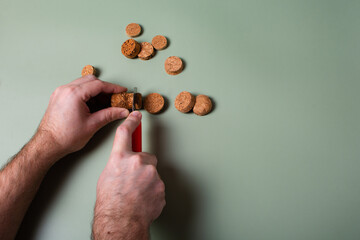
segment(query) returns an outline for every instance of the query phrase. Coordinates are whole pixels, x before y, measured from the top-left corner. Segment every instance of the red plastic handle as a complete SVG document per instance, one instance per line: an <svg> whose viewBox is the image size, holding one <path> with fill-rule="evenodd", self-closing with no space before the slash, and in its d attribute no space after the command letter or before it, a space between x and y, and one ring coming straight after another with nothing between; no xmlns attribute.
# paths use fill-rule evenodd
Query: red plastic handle
<svg viewBox="0 0 360 240"><path fill-rule="evenodd" d="M137 127L133 133L132 138L132 148L133 152L142 152L142 132L141 121L138 127Z"/></svg>

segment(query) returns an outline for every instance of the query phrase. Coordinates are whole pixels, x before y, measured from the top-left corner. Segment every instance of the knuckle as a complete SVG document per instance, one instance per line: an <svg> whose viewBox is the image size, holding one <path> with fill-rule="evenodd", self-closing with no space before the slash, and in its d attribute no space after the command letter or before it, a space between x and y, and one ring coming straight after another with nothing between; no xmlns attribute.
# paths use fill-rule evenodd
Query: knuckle
<svg viewBox="0 0 360 240"><path fill-rule="evenodd" d="M54 94L56 94L60 92L63 87L62 86L58 86L60 87L57 87L53 93Z"/></svg>
<svg viewBox="0 0 360 240"><path fill-rule="evenodd" d="M127 126L123 124L121 125L117 128L117 134L121 136L130 136L131 132L130 128Z"/></svg>
<svg viewBox="0 0 360 240"><path fill-rule="evenodd" d="M126 158L127 156L128 155L124 152L122 151L120 152L112 152L110 156L110 162L119 162L117 161L122 160Z"/></svg>
<svg viewBox="0 0 360 240"><path fill-rule="evenodd" d="M156 166L158 162L158 161L157 157L155 155L151 155L152 158L155 164Z"/></svg>
<svg viewBox="0 0 360 240"><path fill-rule="evenodd" d="M127 157L127 154L125 152L121 151L122 152L117 153L117 158L122 160L123 159Z"/></svg>
<svg viewBox="0 0 360 240"><path fill-rule="evenodd" d="M95 75L91 74L84 76L84 78L88 78L90 80L96 80L97 78Z"/></svg>
<svg viewBox="0 0 360 240"><path fill-rule="evenodd" d="M60 86L56 88L52 94L51 97L54 97L60 94L63 88L63 86Z"/></svg>
<svg viewBox="0 0 360 240"><path fill-rule="evenodd" d="M99 86L103 86L104 84L105 83L101 80L96 78L95 77L93 81Z"/></svg>
<svg viewBox="0 0 360 240"><path fill-rule="evenodd" d="M144 152L143 151L144 156L146 156L148 158L153 158L156 156L150 153Z"/></svg>
<svg viewBox="0 0 360 240"><path fill-rule="evenodd" d="M118 159L119 158L111 156L107 165L106 168L107 170L108 168L109 172L111 172L118 176L119 175L123 172L123 170L119 165L118 163L117 165Z"/></svg>
<svg viewBox="0 0 360 240"><path fill-rule="evenodd" d="M131 158L131 160L134 166L137 167L141 166L143 163L143 157L142 159L141 155L137 154L135 156L134 154Z"/></svg>
<svg viewBox="0 0 360 240"><path fill-rule="evenodd" d="M65 87L62 91L65 95L72 95L76 93L77 89L77 87L75 86L69 86Z"/></svg>
<svg viewBox="0 0 360 240"><path fill-rule="evenodd" d="M161 181L158 187L160 193L161 192L165 192L165 185L163 181Z"/></svg>
<svg viewBox="0 0 360 240"><path fill-rule="evenodd" d="M146 170L145 170L148 175L153 178L154 177L157 175L157 171L155 167L152 165L147 165Z"/></svg>
<svg viewBox="0 0 360 240"><path fill-rule="evenodd" d="M105 112L104 117L104 121L109 122L113 120L114 118L114 113L110 111L106 111L108 112Z"/></svg>
<svg viewBox="0 0 360 240"><path fill-rule="evenodd" d="M153 163L156 167L158 161L156 156L152 154L144 152L142 153L144 157L144 158L148 159L151 163L152 165Z"/></svg>
<svg viewBox="0 0 360 240"><path fill-rule="evenodd" d="M55 89L51 96L51 99L58 98L67 97L72 96L76 94L78 90L78 87L73 85L64 85Z"/></svg>
<svg viewBox="0 0 360 240"><path fill-rule="evenodd" d="M166 205L166 202L165 197L162 203L162 204L163 209Z"/></svg>

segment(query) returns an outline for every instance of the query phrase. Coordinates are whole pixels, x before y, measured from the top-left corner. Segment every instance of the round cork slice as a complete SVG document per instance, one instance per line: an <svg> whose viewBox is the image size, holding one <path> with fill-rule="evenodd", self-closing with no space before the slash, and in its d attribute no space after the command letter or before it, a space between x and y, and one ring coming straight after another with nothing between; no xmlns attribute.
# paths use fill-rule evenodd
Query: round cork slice
<svg viewBox="0 0 360 240"><path fill-rule="evenodd" d="M123 43L121 48L122 54L128 58L135 58L139 53L141 49L141 45L136 41L133 39L128 39Z"/></svg>
<svg viewBox="0 0 360 240"><path fill-rule="evenodd" d="M132 23L128 24L125 30L127 35L130 37L136 37L140 35L142 30L140 25L136 23Z"/></svg>
<svg viewBox="0 0 360 240"><path fill-rule="evenodd" d="M94 67L90 65L86 65L82 70L81 74L82 76L91 75L95 75L95 69Z"/></svg>
<svg viewBox="0 0 360 240"><path fill-rule="evenodd" d="M152 43L153 47L157 50L161 50L166 48L167 46L167 41L166 37L165 37L161 35L159 35L155 36L152 40Z"/></svg>
<svg viewBox="0 0 360 240"><path fill-rule="evenodd" d="M153 56L155 52L153 47L150 43L146 42L142 42L141 45L141 50L138 55L138 57L142 60L148 60L153 57Z"/></svg>
<svg viewBox="0 0 360 240"><path fill-rule="evenodd" d="M169 57L168 57L165 62L165 71L170 75L176 75L180 73L183 69L183 64L182 60L179 57L173 56Z"/></svg>
<svg viewBox="0 0 360 240"><path fill-rule="evenodd" d="M198 115L201 116L203 116L209 113L212 109L212 104L211 100L208 96L204 95L198 95L196 98L194 107L193 108L193 112Z"/></svg>
<svg viewBox="0 0 360 240"><path fill-rule="evenodd" d="M177 96L175 100L175 106L177 110L184 113L188 112L192 109L193 109L195 102L195 97L190 93L186 91L184 91L177 95Z"/></svg>
<svg viewBox="0 0 360 240"><path fill-rule="evenodd" d="M152 114L155 114L160 112L163 108L165 103L164 99L160 94L156 93L151 93L145 98L144 102L144 106L145 110Z"/></svg>

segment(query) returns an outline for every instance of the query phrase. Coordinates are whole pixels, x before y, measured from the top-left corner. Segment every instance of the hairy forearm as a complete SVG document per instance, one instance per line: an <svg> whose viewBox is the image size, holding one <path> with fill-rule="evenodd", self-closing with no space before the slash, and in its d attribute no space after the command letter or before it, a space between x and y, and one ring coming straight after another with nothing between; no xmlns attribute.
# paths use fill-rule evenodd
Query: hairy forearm
<svg viewBox="0 0 360 240"><path fill-rule="evenodd" d="M122 219L115 218L112 216L97 216L94 220L93 228L92 233L92 239L95 240L135 240L133 239L142 240L149 240L149 233L148 229L144 229L138 222L134 221L125 221Z"/></svg>
<svg viewBox="0 0 360 240"><path fill-rule="evenodd" d="M114 215L115 211L113 211L103 204L101 200L97 199L94 216L92 232L92 240L131 240L135 239L140 240L150 240L149 230L149 226L145 224L139 219L129 218L126 216L115 214Z"/></svg>
<svg viewBox="0 0 360 240"><path fill-rule="evenodd" d="M24 216L41 183L42 180L49 169L62 155L56 149L56 144L53 140L50 135L45 132L38 131L34 136L21 150L0 172L0 239L12 239L14 238Z"/></svg>

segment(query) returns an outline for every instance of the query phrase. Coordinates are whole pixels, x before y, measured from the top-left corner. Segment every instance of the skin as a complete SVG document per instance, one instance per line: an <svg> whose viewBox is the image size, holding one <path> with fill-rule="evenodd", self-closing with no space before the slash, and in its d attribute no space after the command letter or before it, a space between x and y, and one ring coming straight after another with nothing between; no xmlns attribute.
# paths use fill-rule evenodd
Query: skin
<svg viewBox="0 0 360 240"><path fill-rule="evenodd" d="M53 164L68 154L79 150L84 147L93 135L101 128L112 121L129 116L117 130L113 149L108 163L100 177L97 187L97 196L93 228L93 239L111 239L116 236L123 236L115 239L148 239L148 230L151 222L160 214L165 203L164 196L164 185L156 171L156 156L145 153L132 153L129 147L132 132L140 122L141 116L140 112L134 112L130 116L128 110L120 108L107 108L91 114L86 104L89 99L101 93L119 93L127 90L123 87L102 81L91 75L88 75L56 89L51 96L47 110L35 134L27 144L0 171L0 240L14 239L23 218L45 175Z"/></svg>
<svg viewBox="0 0 360 240"><path fill-rule="evenodd" d="M93 227L93 239L97 240L104 239L139 239L137 240L149 239L149 229L150 225L160 214L165 204L165 186L156 169L157 161L156 157L148 153L134 153L131 149L131 138L132 134L140 122L141 118L140 112L133 112L117 129L112 151L109 160L98 181Z"/></svg>

